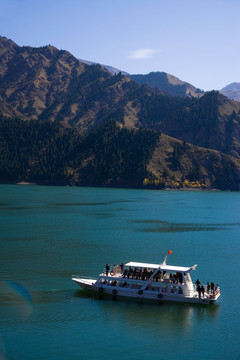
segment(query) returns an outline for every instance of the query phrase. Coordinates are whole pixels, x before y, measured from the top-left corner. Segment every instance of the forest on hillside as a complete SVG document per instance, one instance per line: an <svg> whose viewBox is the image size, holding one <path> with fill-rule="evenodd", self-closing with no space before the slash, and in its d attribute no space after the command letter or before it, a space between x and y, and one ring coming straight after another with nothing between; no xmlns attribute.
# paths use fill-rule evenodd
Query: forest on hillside
<svg viewBox="0 0 240 360"><path fill-rule="evenodd" d="M119 127L115 121L111 120L103 124L87 135L83 136L77 130L71 129L63 130L58 122L38 121L24 121L17 119L11 119L0 116L0 178L2 182L17 182L24 181L48 184L97 185L141 186L145 177L149 175L147 171L147 165L159 136L158 132L146 129L134 130Z"/></svg>

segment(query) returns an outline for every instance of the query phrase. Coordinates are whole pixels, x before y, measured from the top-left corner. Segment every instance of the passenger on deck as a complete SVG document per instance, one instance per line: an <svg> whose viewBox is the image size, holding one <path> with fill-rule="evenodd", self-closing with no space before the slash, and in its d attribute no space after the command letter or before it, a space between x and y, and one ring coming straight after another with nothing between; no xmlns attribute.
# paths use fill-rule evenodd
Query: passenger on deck
<svg viewBox="0 0 240 360"><path fill-rule="evenodd" d="M125 270L124 269L124 263L122 262L120 266L121 267L121 271Z"/></svg>
<svg viewBox="0 0 240 360"><path fill-rule="evenodd" d="M197 287L202 283L198 280L200 279L197 279L196 283L195 283Z"/></svg>
<svg viewBox="0 0 240 360"><path fill-rule="evenodd" d="M207 291L208 295L210 291L210 285L208 281L207 283Z"/></svg>
<svg viewBox="0 0 240 360"><path fill-rule="evenodd" d="M201 286L199 285L197 286L197 290L199 297L200 299L201 297Z"/></svg>
<svg viewBox="0 0 240 360"><path fill-rule="evenodd" d="M142 269L140 267L138 275L138 279L141 279L142 275Z"/></svg>
<svg viewBox="0 0 240 360"><path fill-rule="evenodd" d="M203 284L201 287L201 292L203 299L204 297L205 290Z"/></svg>
<svg viewBox="0 0 240 360"><path fill-rule="evenodd" d="M214 292L214 288L215 286L213 281L211 281L211 285L210 286L212 295Z"/></svg>
<svg viewBox="0 0 240 360"><path fill-rule="evenodd" d="M108 264L106 264L106 275L107 277L110 269L110 265Z"/></svg>
<svg viewBox="0 0 240 360"><path fill-rule="evenodd" d="M159 277L161 281L162 279L162 273L163 272L159 271Z"/></svg>
<svg viewBox="0 0 240 360"><path fill-rule="evenodd" d="M159 269L154 277L154 279L157 283L158 282L160 278L159 274L160 272Z"/></svg>
<svg viewBox="0 0 240 360"><path fill-rule="evenodd" d="M183 284L183 280L182 273L180 273L179 278L179 283L182 284Z"/></svg>

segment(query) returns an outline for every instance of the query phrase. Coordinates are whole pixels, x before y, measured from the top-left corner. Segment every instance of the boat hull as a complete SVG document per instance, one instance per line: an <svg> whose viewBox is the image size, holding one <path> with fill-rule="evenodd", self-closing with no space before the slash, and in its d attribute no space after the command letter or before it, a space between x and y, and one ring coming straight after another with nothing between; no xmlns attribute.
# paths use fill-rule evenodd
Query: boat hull
<svg viewBox="0 0 240 360"><path fill-rule="evenodd" d="M199 298L196 294L191 297L187 297L181 294L171 294L154 292L134 290L129 291L129 289L117 288L117 289L113 287L109 286L101 286L95 282L97 280L89 280L77 278L71 279L78 284L82 288L90 291L94 293L98 293L100 295L108 295L119 298L129 299L141 301L160 302L164 301L165 302L180 302L184 303L205 304L212 304L216 302L218 297L214 299L210 299L209 297Z"/></svg>

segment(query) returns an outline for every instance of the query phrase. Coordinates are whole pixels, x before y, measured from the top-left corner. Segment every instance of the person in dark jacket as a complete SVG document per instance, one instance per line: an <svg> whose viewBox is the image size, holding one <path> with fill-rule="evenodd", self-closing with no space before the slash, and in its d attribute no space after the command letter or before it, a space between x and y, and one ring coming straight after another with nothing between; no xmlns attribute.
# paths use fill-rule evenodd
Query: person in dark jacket
<svg viewBox="0 0 240 360"><path fill-rule="evenodd" d="M106 275L107 277L110 269L110 265L108 264L106 264Z"/></svg>
<svg viewBox="0 0 240 360"><path fill-rule="evenodd" d="M211 285L210 286L212 295L214 292L214 288L215 286L213 281L211 281Z"/></svg>
<svg viewBox="0 0 240 360"><path fill-rule="evenodd" d="M197 290L199 297L200 299L201 297L201 286L199 285L197 286Z"/></svg>

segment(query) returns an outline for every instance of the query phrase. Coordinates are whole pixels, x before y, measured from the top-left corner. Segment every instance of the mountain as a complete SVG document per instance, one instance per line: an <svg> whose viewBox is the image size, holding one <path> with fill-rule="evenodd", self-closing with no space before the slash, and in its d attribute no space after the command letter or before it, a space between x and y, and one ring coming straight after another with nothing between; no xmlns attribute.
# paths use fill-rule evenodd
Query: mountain
<svg viewBox="0 0 240 360"><path fill-rule="evenodd" d="M33 120L25 121L0 117L0 182L29 182L48 185L76 185L133 187L162 189L167 188L189 188L206 189L213 188L235 190L240 190L240 161L220 152L195 146L148 129L128 129L115 121L109 120L93 130L89 134L82 136L74 129L67 129L63 132L59 123L46 121Z"/></svg>
<svg viewBox="0 0 240 360"><path fill-rule="evenodd" d="M240 101L240 83L235 82L233 83L232 83L223 88L220 92L221 93L230 99L237 101Z"/></svg>
<svg viewBox="0 0 240 360"><path fill-rule="evenodd" d="M215 91L213 91L208 93L199 99L186 99L184 103L172 109L171 113L167 118L159 119L158 118L151 124L151 128L161 131L168 135L181 140L189 142L198 146L217 150L240 159L240 103L228 99L224 96Z"/></svg>
<svg viewBox="0 0 240 360"><path fill-rule="evenodd" d="M106 68L112 75L118 75L116 74L121 73L123 75L129 76L127 75L130 75L126 72L118 69L109 65L100 64L102 66ZM80 59L78 59L82 62L88 65L99 65L99 64L100 63L93 62L86 60Z"/></svg>
<svg viewBox="0 0 240 360"><path fill-rule="evenodd" d="M185 82L174 76L163 72L152 72L145 75L140 74L132 75L127 75L133 80L140 84L145 84L151 86L149 87L157 88L173 96L177 96L184 97L188 96L191 97L200 97L204 95L203 91L186 82Z"/></svg>
<svg viewBox="0 0 240 360"><path fill-rule="evenodd" d="M25 47L19 47L11 41L1 38L0 91L1 110L4 115L18 116L23 119L34 119L57 120L67 127L78 126L82 131L94 125L102 115L103 107L105 115L109 113L118 106L124 98L128 88L135 87L134 83L130 84L130 80L117 75L113 76L103 67L99 65L89 66L75 58L68 52L59 50L52 46L47 46L39 48Z"/></svg>
<svg viewBox="0 0 240 360"><path fill-rule="evenodd" d="M109 186L129 186L161 188L196 187L218 188L236 190L240 188L240 103L228 99L217 92L206 93L201 98L193 97L175 97L146 85L142 85L120 73L113 75L102 65L89 65L77 59L68 52L51 46L45 46L38 48L20 47L11 40L0 37L0 181L27 181L48 184L65 184Z"/></svg>

